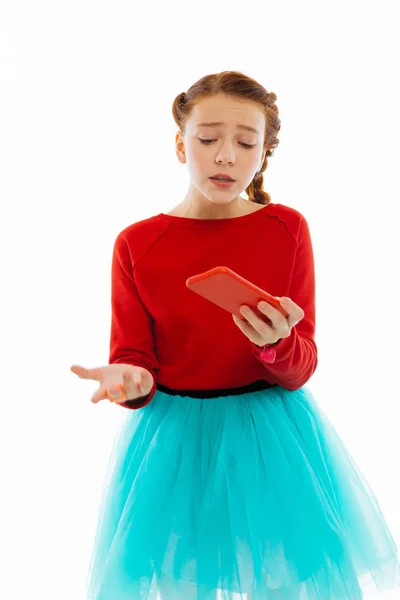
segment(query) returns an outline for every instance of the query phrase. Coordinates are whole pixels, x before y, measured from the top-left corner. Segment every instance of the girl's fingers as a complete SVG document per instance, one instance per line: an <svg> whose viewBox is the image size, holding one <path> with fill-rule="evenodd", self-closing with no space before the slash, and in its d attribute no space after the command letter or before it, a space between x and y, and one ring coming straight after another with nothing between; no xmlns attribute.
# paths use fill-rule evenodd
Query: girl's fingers
<svg viewBox="0 0 400 600"><path fill-rule="evenodd" d="M92 403L96 403L102 400L108 399L107 394L107 389L103 387L100 387L97 392L92 396L91 401ZM115 388L115 386L112 386L112 388Z"/></svg>
<svg viewBox="0 0 400 600"><path fill-rule="evenodd" d="M100 370L97 368L88 369L83 367L79 365L71 365L70 370L81 378L84 379L88 379L99 380L100 378Z"/></svg>
<svg viewBox="0 0 400 600"><path fill-rule="evenodd" d="M109 400L109 396L113 398L113 401L117 401L121 394L121 389L116 385L112 385L108 388L106 387L102 387L92 396L91 401L92 403L96 403L102 400Z"/></svg>
<svg viewBox="0 0 400 600"><path fill-rule="evenodd" d="M87 373L87 369L85 369L82 367L78 365L72 365L70 368L71 371L75 374L82 378L86 378Z"/></svg>
<svg viewBox="0 0 400 600"><path fill-rule="evenodd" d="M124 396L119 383L106 384L107 376L106 369L98 368L87 369L79 365L71 365L70 370L82 379L93 379L101 382L102 384L96 392L91 398L91 403L96 403L102 400L112 397L112 401L117 402L123 402L126 398L130 399L134 399L142 395L142 374L140 370L127 370L123 371L122 376L123 381L122 385Z"/></svg>
<svg viewBox="0 0 400 600"><path fill-rule="evenodd" d="M108 394L112 397L112 401L117 402L123 402L127 399L134 399L138 397L141 393L141 375L136 372L124 371L122 375L123 375L123 382L122 386L125 396L125 398L121 393L121 389L117 386L111 386Z"/></svg>
<svg viewBox="0 0 400 600"><path fill-rule="evenodd" d="M122 392L121 388L117 385L112 385L108 390L108 395L114 399L117 399L121 397L122 393Z"/></svg>
<svg viewBox="0 0 400 600"><path fill-rule="evenodd" d="M123 386L127 397L132 397L134 398L138 396L138 389L140 392L141 378L141 374L137 372L123 371Z"/></svg>
<svg viewBox="0 0 400 600"><path fill-rule="evenodd" d="M113 384L108 387L100 388L97 393L93 395L91 400L94 404L103 399L108 399L112 398L111 402L123 402L127 399L133 399L139 396L141 392L140 386L141 382L141 375L136 373L132 375L131 371L123 371L123 380L122 387L125 394L125 399L118 384Z"/></svg>
<svg viewBox="0 0 400 600"><path fill-rule="evenodd" d="M109 399L108 395L109 395L116 399L121 395L121 389L116 384L112 384L110 387L105 386L101 386L97 391L91 398L91 403L96 403L102 400Z"/></svg>
<svg viewBox="0 0 400 600"><path fill-rule="evenodd" d="M140 396L142 392L142 376L141 372L136 371L133 376L133 380L135 388L135 393Z"/></svg>

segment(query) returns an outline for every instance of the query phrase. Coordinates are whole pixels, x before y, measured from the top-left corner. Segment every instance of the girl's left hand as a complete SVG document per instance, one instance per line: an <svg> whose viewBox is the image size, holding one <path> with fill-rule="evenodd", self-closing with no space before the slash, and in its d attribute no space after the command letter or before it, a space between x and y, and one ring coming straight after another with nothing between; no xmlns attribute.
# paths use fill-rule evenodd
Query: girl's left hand
<svg viewBox="0 0 400 600"><path fill-rule="evenodd" d="M292 329L296 324L302 320L305 314L303 310L293 301L287 297L276 298L288 314L286 318L282 313L267 302L263 301L259 302L257 306L258 310L270 319L271 325L262 319L258 317L252 309L244 305L241 306L240 311L247 320L248 323L238 318L233 314L233 319L236 324L251 342L259 346L263 346L267 344L272 344L276 342L280 339L289 337ZM241 309L245 309L243 313Z"/></svg>

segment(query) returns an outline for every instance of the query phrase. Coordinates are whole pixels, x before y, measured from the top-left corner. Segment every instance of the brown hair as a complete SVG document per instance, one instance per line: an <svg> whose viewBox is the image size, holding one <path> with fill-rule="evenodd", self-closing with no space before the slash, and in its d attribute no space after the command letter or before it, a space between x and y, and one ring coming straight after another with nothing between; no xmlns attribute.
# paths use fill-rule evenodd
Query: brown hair
<svg viewBox="0 0 400 600"><path fill-rule="evenodd" d="M207 75L202 78L192 85L186 93L181 93L175 98L172 108L173 118L179 127L182 134L184 134L186 121L193 107L204 97L210 97L220 94L243 100L256 102L263 107L266 119L266 126L263 150L267 149L261 170L255 176L253 180L245 190L250 200L256 203L268 205L271 201L270 195L263 190L263 177L262 173L268 167L268 157L272 156L275 148L279 143L277 136L281 124L277 107L275 103L277 97L275 93L269 92L255 80L238 71L225 71L220 73Z"/></svg>

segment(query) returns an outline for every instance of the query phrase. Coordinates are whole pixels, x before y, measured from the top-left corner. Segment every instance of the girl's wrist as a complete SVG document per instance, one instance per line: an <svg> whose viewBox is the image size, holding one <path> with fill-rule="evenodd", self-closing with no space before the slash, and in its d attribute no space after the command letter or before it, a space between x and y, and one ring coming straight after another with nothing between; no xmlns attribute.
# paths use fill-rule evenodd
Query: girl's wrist
<svg viewBox="0 0 400 600"><path fill-rule="evenodd" d="M257 347L261 349L264 349L275 346L279 344L283 338L279 338L277 341L271 344L266 344L262 346L260 346L256 344Z"/></svg>

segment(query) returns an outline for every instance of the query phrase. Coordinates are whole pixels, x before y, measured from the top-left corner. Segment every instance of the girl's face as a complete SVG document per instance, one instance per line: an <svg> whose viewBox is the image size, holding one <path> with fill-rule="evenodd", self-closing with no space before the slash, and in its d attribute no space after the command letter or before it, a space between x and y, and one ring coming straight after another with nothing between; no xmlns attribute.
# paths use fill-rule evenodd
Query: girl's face
<svg viewBox="0 0 400 600"><path fill-rule="evenodd" d="M183 136L180 131L176 135L176 150L179 161L187 164L191 180L191 184L187 198L195 201L207 199L214 204L227 204L234 200L238 200L241 192L246 189L262 166L266 151L263 146L266 125L264 112L255 102L240 102L230 97L220 94L210 98L204 98L194 106L186 123L186 130ZM218 173L228 174L236 181L230 188L218 188L209 178ZM219 121L220 125L203 125Z"/></svg>

